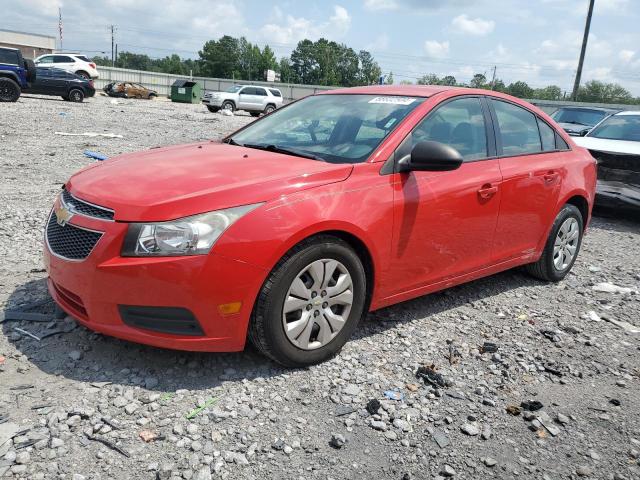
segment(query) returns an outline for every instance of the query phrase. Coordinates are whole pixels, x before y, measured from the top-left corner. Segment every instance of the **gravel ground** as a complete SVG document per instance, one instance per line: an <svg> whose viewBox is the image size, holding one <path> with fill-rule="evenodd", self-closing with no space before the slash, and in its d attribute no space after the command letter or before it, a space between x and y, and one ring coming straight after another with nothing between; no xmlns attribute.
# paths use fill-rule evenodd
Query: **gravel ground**
<svg viewBox="0 0 640 480"><path fill-rule="evenodd" d="M0 308L45 313L47 322L5 321L0 324L0 477L40 479L258 479L362 479L500 478L553 479L567 478L640 479L640 333L633 333L633 324L640 325L640 224L639 220L595 217L572 275L558 285L543 284L515 270L369 314L340 355L323 365L301 370L284 370L250 350L235 354L191 354L141 346L92 333L68 318L55 319L53 305L47 297L41 259L42 227L56 192L71 173L92 162L81 155L85 148L111 155L162 145L220 137L251 120L247 115L231 117L208 113L201 105L172 104L164 101L111 100L100 96L79 105L51 98L24 97L16 104L0 104L0 203ZM55 132L116 133L124 138L58 136Z"/></svg>

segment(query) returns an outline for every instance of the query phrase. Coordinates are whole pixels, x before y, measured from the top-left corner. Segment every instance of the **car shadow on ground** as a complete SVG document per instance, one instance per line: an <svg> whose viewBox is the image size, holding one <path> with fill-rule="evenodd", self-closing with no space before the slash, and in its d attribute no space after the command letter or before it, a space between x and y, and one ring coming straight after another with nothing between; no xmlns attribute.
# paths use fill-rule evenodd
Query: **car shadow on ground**
<svg viewBox="0 0 640 480"><path fill-rule="evenodd" d="M54 319L55 306L47 291L45 278L31 281L17 288L8 299L5 311L27 311L45 314L50 321L42 322L18 321L5 321L2 325L3 334L30 362L43 372L87 383L106 381L129 386L143 386L154 383L153 390L174 391L178 389L203 390L215 387L226 381L238 381L260 377L267 378L291 372L260 355L249 343L244 352L230 353L207 353L174 351L132 343L95 333L71 320ZM406 323L496 295L512 289L540 283L516 270L512 270L370 313L360 324L352 340L371 336ZM16 330L17 327L41 339L37 340Z"/></svg>
<svg viewBox="0 0 640 480"><path fill-rule="evenodd" d="M593 213L591 227L599 228L603 230L630 233L640 233L640 209L622 209L599 207L595 207Z"/></svg>

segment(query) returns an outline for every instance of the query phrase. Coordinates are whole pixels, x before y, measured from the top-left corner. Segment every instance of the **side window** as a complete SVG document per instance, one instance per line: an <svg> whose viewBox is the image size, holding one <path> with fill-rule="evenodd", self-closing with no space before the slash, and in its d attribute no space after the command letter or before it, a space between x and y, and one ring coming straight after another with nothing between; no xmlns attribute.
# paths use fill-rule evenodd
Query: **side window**
<svg viewBox="0 0 640 480"><path fill-rule="evenodd" d="M565 140L557 133L555 135L555 139L556 149L559 150L569 150L569 147Z"/></svg>
<svg viewBox="0 0 640 480"><path fill-rule="evenodd" d="M0 63L14 65L18 65L19 59L18 52L14 50L0 50Z"/></svg>
<svg viewBox="0 0 640 480"><path fill-rule="evenodd" d="M551 151L556 150L555 137L555 131L545 122L538 118L538 126L540 131L540 135L542 142L542 147L543 151Z"/></svg>
<svg viewBox="0 0 640 480"><path fill-rule="evenodd" d="M240 91L240 94L245 95L255 95L255 89L252 87L246 87Z"/></svg>
<svg viewBox="0 0 640 480"><path fill-rule="evenodd" d="M499 131L499 136L502 143L503 155L508 156L513 156L531 153L542 152L542 147L536 117L534 114L520 107L509 103L497 100L491 100L495 110Z"/></svg>
<svg viewBox="0 0 640 480"><path fill-rule="evenodd" d="M451 146L458 150L465 160L474 160L488 157L486 129L483 113L479 98L469 97L451 101L437 108L418 124L411 134L411 148L416 144L422 141L437 141Z"/></svg>
<svg viewBox="0 0 640 480"><path fill-rule="evenodd" d="M255 88L255 95L263 96L267 96L267 95L266 91L262 88Z"/></svg>
<svg viewBox="0 0 640 480"><path fill-rule="evenodd" d="M53 63L53 56L44 56L46 57L42 57L39 61L38 59L38 63L46 64L50 64Z"/></svg>
<svg viewBox="0 0 640 480"><path fill-rule="evenodd" d="M281 97L282 96L280 91L276 89L269 89L269 90L273 96L277 97Z"/></svg>

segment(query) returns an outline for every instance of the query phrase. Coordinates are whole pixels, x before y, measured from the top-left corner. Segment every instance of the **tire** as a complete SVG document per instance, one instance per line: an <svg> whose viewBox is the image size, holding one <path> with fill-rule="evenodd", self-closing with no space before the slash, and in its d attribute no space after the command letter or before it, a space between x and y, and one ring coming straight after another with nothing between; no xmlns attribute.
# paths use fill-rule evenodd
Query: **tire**
<svg viewBox="0 0 640 480"><path fill-rule="evenodd" d="M223 103L221 107L222 109L229 110L232 112L234 112L236 108L234 103L232 101L228 101L228 100L224 102Z"/></svg>
<svg viewBox="0 0 640 480"><path fill-rule="evenodd" d="M149 100L153 100L158 96L155 94L149 94L148 98Z"/></svg>
<svg viewBox="0 0 640 480"><path fill-rule="evenodd" d="M74 88L69 91L68 97L71 102L80 103L83 101L85 96L83 91L80 89Z"/></svg>
<svg viewBox="0 0 640 480"><path fill-rule="evenodd" d="M531 275L544 281L557 282L565 278L573 266L579 253L582 241L584 228L584 221L578 207L567 203L559 213L554 222L540 259L536 262L525 266L526 271ZM560 246L559 252L553 252L558 241ZM574 239L568 242L564 240L570 237ZM573 249L573 256L569 254Z"/></svg>
<svg viewBox="0 0 640 480"><path fill-rule="evenodd" d="M249 112L252 117L259 117L261 113L262 112Z"/></svg>
<svg viewBox="0 0 640 480"><path fill-rule="evenodd" d="M365 271L360 259L350 246L339 238L328 235L321 235L302 242L287 253L276 265L263 285L255 304L249 328L249 339L264 355L287 367L304 367L322 362L334 356L351 336L364 312L367 288ZM306 301L311 302L285 314L285 299L289 299L289 305ZM301 291L296 285L299 280L305 288L303 296L289 296L290 290L297 289L296 293ZM322 270L323 282L315 281L309 272ZM334 275L325 283L324 277L331 265L335 265ZM332 324L324 312L331 310ZM320 265L320 270L312 270L310 265ZM300 279L307 274L308 286ZM328 301L333 301L333 306L327 307ZM289 326L289 333L285 333L285 325ZM348 285L342 293L337 292ZM340 282L335 283L335 274ZM339 297L345 301L335 301ZM322 329L319 322L325 325ZM324 340L319 337L324 334Z"/></svg>
<svg viewBox="0 0 640 480"><path fill-rule="evenodd" d="M24 67L26 71L26 79L28 83L32 83L36 81L37 71L34 62L30 59L25 59L24 62Z"/></svg>
<svg viewBox="0 0 640 480"><path fill-rule="evenodd" d="M74 73L88 80L90 79L90 75L87 72L83 71L78 71Z"/></svg>
<svg viewBox="0 0 640 480"><path fill-rule="evenodd" d="M218 107L207 105L207 108L209 112L214 113L218 112L220 109L220 107Z"/></svg>
<svg viewBox="0 0 640 480"><path fill-rule="evenodd" d="M70 101L69 97L67 96L62 96L61 98L65 101Z"/></svg>
<svg viewBox="0 0 640 480"><path fill-rule="evenodd" d="M270 104L266 106L264 112L262 112L266 115L267 115L271 113L276 110L276 109L275 105L271 104Z"/></svg>
<svg viewBox="0 0 640 480"><path fill-rule="evenodd" d="M16 102L20 96L21 92L20 86L13 80L9 78L0 77L0 102Z"/></svg>

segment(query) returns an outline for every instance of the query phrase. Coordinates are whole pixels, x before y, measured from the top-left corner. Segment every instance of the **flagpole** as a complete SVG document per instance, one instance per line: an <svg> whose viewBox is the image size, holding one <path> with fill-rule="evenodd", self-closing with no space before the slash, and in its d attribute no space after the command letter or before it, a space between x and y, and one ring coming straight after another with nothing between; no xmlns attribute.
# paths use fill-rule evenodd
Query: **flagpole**
<svg viewBox="0 0 640 480"><path fill-rule="evenodd" d="M59 6L59 34L60 46L60 50L63 50L63 25L62 20L61 9Z"/></svg>

